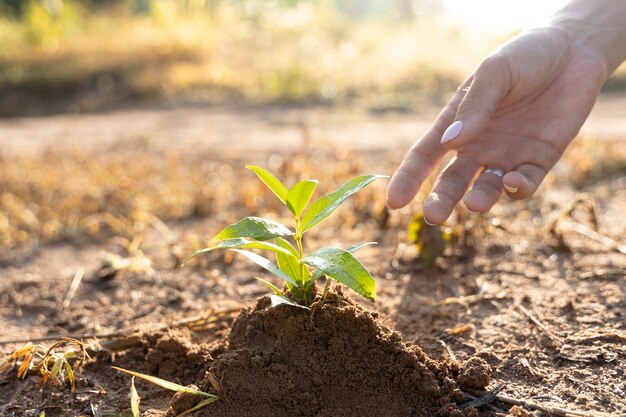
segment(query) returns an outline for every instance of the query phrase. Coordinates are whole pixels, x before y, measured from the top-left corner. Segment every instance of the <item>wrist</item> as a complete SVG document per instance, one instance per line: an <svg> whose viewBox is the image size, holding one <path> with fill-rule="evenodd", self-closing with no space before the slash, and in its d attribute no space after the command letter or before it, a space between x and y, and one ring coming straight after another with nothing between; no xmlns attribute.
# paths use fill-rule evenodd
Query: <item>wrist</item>
<svg viewBox="0 0 626 417"><path fill-rule="evenodd" d="M549 26L564 32L568 36L571 46L583 46L596 54L605 68L607 79L626 58L626 7L620 2L623 0L579 1L575 0L553 16Z"/></svg>

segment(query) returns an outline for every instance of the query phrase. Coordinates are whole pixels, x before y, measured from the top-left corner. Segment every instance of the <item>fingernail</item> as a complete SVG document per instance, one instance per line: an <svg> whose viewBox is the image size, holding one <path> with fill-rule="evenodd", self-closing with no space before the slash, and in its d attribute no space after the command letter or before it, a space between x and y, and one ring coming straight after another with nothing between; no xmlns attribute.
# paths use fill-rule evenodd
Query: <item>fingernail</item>
<svg viewBox="0 0 626 417"><path fill-rule="evenodd" d="M458 120L457 120L448 127L445 131L441 139L441 143L443 144L448 142L456 138L462 131L464 127L464 123L462 121Z"/></svg>
<svg viewBox="0 0 626 417"><path fill-rule="evenodd" d="M432 223L427 220L426 217L423 217L424 222L428 225L431 226L437 226L437 224L436 223Z"/></svg>
<svg viewBox="0 0 626 417"><path fill-rule="evenodd" d="M505 190L510 193L516 193L520 190L516 187L512 187L505 184L503 185Z"/></svg>
<svg viewBox="0 0 626 417"><path fill-rule="evenodd" d="M466 207L466 209L469 213L474 214L481 214L480 212L471 210L470 209Z"/></svg>
<svg viewBox="0 0 626 417"><path fill-rule="evenodd" d="M427 206L430 205L435 202L438 198L438 197L436 193L431 193L425 200L423 204L423 208L425 212ZM431 226L438 226L438 224L430 222L426 217L425 213L424 214L423 217L424 222L428 225Z"/></svg>
<svg viewBox="0 0 626 417"><path fill-rule="evenodd" d="M390 206L388 201L386 201L386 207L388 211L394 211L397 209Z"/></svg>

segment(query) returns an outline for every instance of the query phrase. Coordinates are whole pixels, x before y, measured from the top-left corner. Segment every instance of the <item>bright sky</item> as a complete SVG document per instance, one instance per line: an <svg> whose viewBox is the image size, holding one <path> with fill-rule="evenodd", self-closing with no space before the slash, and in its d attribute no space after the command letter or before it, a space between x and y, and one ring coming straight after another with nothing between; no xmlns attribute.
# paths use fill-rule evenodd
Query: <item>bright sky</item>
<svg viewBox="0 0 626 417"><path fill-rule="evenodd" d="M550 15L568 2L568 0L450 0L444 0L445 7L460 19L469 24L477 26L496 33L505 33L544 23Z"/></svg>

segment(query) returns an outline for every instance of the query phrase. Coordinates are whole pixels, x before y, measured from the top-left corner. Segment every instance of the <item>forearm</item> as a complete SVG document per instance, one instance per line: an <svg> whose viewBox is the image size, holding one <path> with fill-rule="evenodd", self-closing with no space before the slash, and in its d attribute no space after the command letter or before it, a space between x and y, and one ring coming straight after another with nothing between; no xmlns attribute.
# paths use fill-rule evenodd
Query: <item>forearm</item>
<svg viewBox="0 0 626 417"><path fill-rule="evenodd" d="M564 30L573 38L573 42L580 42L593 49L598 53L606 68L606 76L611 75L626 58L626 0L572 0L569 4L554 15L551 21L551 25Z"/></svg>

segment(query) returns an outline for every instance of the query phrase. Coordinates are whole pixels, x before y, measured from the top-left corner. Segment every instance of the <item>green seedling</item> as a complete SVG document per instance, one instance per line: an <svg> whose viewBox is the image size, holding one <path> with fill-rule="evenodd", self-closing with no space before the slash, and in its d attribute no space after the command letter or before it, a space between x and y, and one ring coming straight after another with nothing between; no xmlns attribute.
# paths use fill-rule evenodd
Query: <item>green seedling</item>
<svg viewBox="0 0 626 417"><path fill-rule="evenodd" d="M157 377L137 372L114 366L111 367L114 369L126 373L133 376L131 383L131 410L134 417L139 415L139 405L140 399L134 385L134 378L137 377L169 390L182 393L200 396L205 398L193 407L176 416L180 417L188 415L211 403L216 402L219 398L218 396L188 387L183 386Z"/></svg>
<svg viewBox="0 0 626 417"><path fill-rule="evenodd" d="M268 281L258 278L273 291L272 305L283 303L306 307L312 303L314 296L315 282L325 275L327 279L324 295L328 289L329 278L340 282L367 299L374 300L376 291L374 279L368 270L354 257L353 253L372 242L356 245L346 249L328 246L319 249L305 256L303 243L304 235L325 220L348 198L384 175L366 175L355 178L340 186L337 190L318 199L309 204L318 183L318 180L302 180L289 189L272 174L257 166L247 165L288 209L293 216L293 230L270 219L255 217L247 217L225 228L214 237L211 246L193 253L185 262L199 255L218 249L230 249L242 255L284 281L287 291L282 290ZM257 249L275 252L276 264L264 257L247 249Z"/></svg>
<svg viewBox="0 0 626 417"><path fill-rule="evenodd" d="M451 227L439 225L431 226L426 223L424 219L424 215L420 213L414 216L408 226L408 239L415 245L419 255L419 260L423 266L427 267L432 265L438 257L442 256L447 248L453 245L455 240L455 233Z"/></svg>

